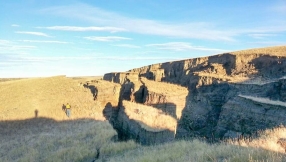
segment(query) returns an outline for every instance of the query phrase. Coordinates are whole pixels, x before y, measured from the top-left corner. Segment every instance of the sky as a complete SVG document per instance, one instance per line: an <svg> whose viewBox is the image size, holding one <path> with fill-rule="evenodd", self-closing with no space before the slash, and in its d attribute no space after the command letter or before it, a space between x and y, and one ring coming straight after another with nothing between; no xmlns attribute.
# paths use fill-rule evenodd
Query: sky
<svg viewBox="0 0 286 162"><path fill-rule="evenodd" d="M261 0L257 1L241 0L230 1L224 0L120 0L113 1L109 0L45 0L41 1L35 0L0 0L0 78L37 77L44 77L60 75L73 76L99 76L111 72L120 72L152 64L206 56L246 49L273 46L286 45L286 0Z"/></svg>

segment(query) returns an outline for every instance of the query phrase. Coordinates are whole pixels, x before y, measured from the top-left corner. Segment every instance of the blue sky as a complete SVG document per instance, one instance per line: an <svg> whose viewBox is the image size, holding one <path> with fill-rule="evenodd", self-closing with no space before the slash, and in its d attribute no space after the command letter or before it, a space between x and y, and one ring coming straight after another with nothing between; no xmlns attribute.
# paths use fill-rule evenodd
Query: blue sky
<svg viewBox="0 0 286 162"><path fill-rule="evenodd" d="M109 0L46 0L42 1L32 0L0 0L0 78L19 77L41 77L58 75L77 76L95 76L110 72L123 71L151 64L205 56L245 49L281 45L286 45L286 0L262 0L258 1L240 0L235 1L219 0L214 1L206 0L120 0L113 1Z"/></svg>

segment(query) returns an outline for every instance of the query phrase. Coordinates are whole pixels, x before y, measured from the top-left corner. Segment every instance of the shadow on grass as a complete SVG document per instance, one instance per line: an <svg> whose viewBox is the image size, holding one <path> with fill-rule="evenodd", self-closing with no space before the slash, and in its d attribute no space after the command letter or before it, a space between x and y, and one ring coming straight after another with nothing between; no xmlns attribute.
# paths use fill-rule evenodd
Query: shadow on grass
<svg viewBox="0 0 286 162"><path fill-rule="evenodd" d="M26 161L91 161L100 156L100 148L105 145L107 145L117 139L117 133L107 121L99 121L92 119L85 118L73 120L57 121L50 118L37 117L37 118L26 119L24 120L0 121L0 161L17 161L21 160Z"/></svg>

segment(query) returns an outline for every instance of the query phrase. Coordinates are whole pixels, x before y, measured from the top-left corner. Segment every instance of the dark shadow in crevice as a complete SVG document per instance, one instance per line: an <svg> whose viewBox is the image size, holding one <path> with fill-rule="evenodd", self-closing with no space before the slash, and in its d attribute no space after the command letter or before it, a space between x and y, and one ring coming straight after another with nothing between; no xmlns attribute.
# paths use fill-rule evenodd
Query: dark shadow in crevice
<svg viewBox="0 0 286 162"><path fill-rule="evenodd" d="M93 96L93 99L96 100L98 95L98 91L97 87L96 87L93 85L89 85L85 87L88 88Z"/></svg>
<svg viewBox="0 0 286 162"><path fill-rule="evenodd" d="M176 104L175 104L171 102L167 102L165 103L159 103L153 104L155 103L149 103L148 105L160 110L162 110L162 112L166 115L168 115L174 118L175 119L177 119L176 108L177 107Z"/></svg>

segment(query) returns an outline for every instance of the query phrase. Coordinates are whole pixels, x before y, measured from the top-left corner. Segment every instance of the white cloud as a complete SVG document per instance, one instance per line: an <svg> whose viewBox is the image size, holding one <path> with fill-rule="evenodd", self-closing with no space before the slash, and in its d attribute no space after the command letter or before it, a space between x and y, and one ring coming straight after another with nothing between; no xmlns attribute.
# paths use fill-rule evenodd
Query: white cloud
<svg viewBox="0 0 286 162"><path fill-rule="evenodd" d="M115 13L106 11L99 8L79 3L79 4L67 6L53 7L42 10L42 12L49 14L54 14L58 16L70 17L84 21L84 20L93 23L99 24L105 26L113 26L117 28L121 28L131 32L143 34L165 36L169 37L186 38L191 38L213 40L217 40L234 41L233 36L237 33L232 33L224 30L220 30L214 29L214 24L203 22L186 23L172 22L163 22L145 19L131 18Z"/></svg>
<svg viewBox="0 0 286 162"><path fill-rule="evenodd" d="M11 43L11 41L7 40L1 40L0 38L0 46L3 45L1 46L6 45L12 44Z"/></svg>
<svg viewBox="0 0 286 162"><path fill-rule="evenodd" d="M142 48L140 46L129 44L117 44L113 46L121 47L132 48Z"/></svg>
<svg viewBox="0 0 286 162"><path fill-rule="evenodd" d="M20 27L20 25L14 24L10 25L13 27Z"/></svg>
<svg viewBox="0 0 286 162"><path fill-rule="evenodd" d="M68 60L88 60L96 58L97 57L85 56L74 56L68 57L64 56L54 57L34 57L31 56L27 57L22 57L27 60L38 61L53 61Z"/></svg>
<svg viewBox="0 0 286 162"><path fill-rule="evenodd" d="M0 50L5 50L9 51L14 50L12 51L19 50L27 50L34 49L37 47L35 46L30 46L16 45L13 45L9 46L0 46Z"/></svg>
<svg viewBox="0 0 286 162"><path fill-rule="evenodd" d="M171 57L130 57L112 56L77 56L67 57L63 56L59 57L33 57L27 56L29 57L18 57L18 60L22 60L35 61L59 61L66 60L64 61L71 60L122 60L120 61L129 60L176 60L179 58Z"/></svg>
<svg viewBox="0 0 286 162"><path fill-rule="evenodd" d="M36 32L24 31L17 31L14 33L22 34L26 34L39 36L50 37L52 37L44 33L40 32Z"/></svg>
<svg viewBox="0 0 286 162"><path fill-rule="evenodd" d="M117 13L111 12L90 5L79 3L78 4L66 6L53 7L42 10L42 12L49 14L54 14L58 16L69 17L83 21L91 23L99 24L105 26L112 26L118 28L122 28L129 32L151 35L156 35L168 37L183 38L200 39L204 40L227 41L236 41L236 36L246 35L254 33L277 33L286 31L286 27L285 20L281 21L277 21L271 20L267 21L271 24L264 22L262 24L257 23L256 22L257 26L244 27L236 28L236 26L224 27L220 27L226 24L218 24L207 22L189 22L183 23L178 21L172 22L149 20L151 19L145 19L133 18L124 16ZM284 10L284 7L280 6L280 10Z"/></svg>
<svg viewBox="0 0 286 162"><path fill-rule="evenodd" d="M50 43L63 44L67 44L71 42L59 41L49 41L35 40L18 40L22 42L37 43Z"/></svg>
<svg viewBox="0 0 286 162"><path fill-rule="evenodd" d="M109 42L116 41L125 40L129 40L132 38L123 37L113 36L99 37L95 36L91 36L89 37L84 37L85 39L95 41Z"/></svg>
<svg viewBox="0 0 286 162"><path fill-rule="evenodd" d="M96 57L96 59L111 60L123 60L121 61L126 60L177 60L177 58L173 57L126 57L114 56L106 57L102 56L104 57Z"/></svg>
<svg viewBox="0 0 286 162"><path fill-rule="evenodd" d="M40 28L52 30L70 31L84 31L82 32L87 31L104 31L113 32L111 33L117 32L126 31L125 29L116 27L111 27L107 26L103 27L86 27L70 26L52 26L48 27L38 27L36 28Z"/></svg>
<svg viewBox="0 0 286 162"><path fill-rule="evenodd" d="M252 37L256 39L262 39L266 37L270 37L277 36L277 34L272 34L260 33L257 33L253 34L249 34L248 36Z"/></svg>
<svg viewBox="0 0 286 162"><path fill-rule="evenodd" d="M168 50L179 51L193 50L208 51L226 51L226 50L210 48L208 48L200 46L194 46L189 43L185 42L167 42L169 43L155 44L151 44L145 45L149 47L154 47L158 49Z"/></svg>
<svg viewBox="0 0 286 162"><path fill-rule="evenodd" d="M37 47L35 46L30 46L24 45L20 45L14 42L7 40L0 40L0 53L6 53L15 52L22 53L27 50L35 49Z"/></svg>
<svg viewBox="0 0 286 162"><path fill-rule="evenodd" d="M285 42L281 41L256 41L254 42L248 42L246 43L252 44L256 44L265 46L266 45L271 45L273 46L276 45L274 46L279 45L286 45L286 42L284 41Z"/></svg>

